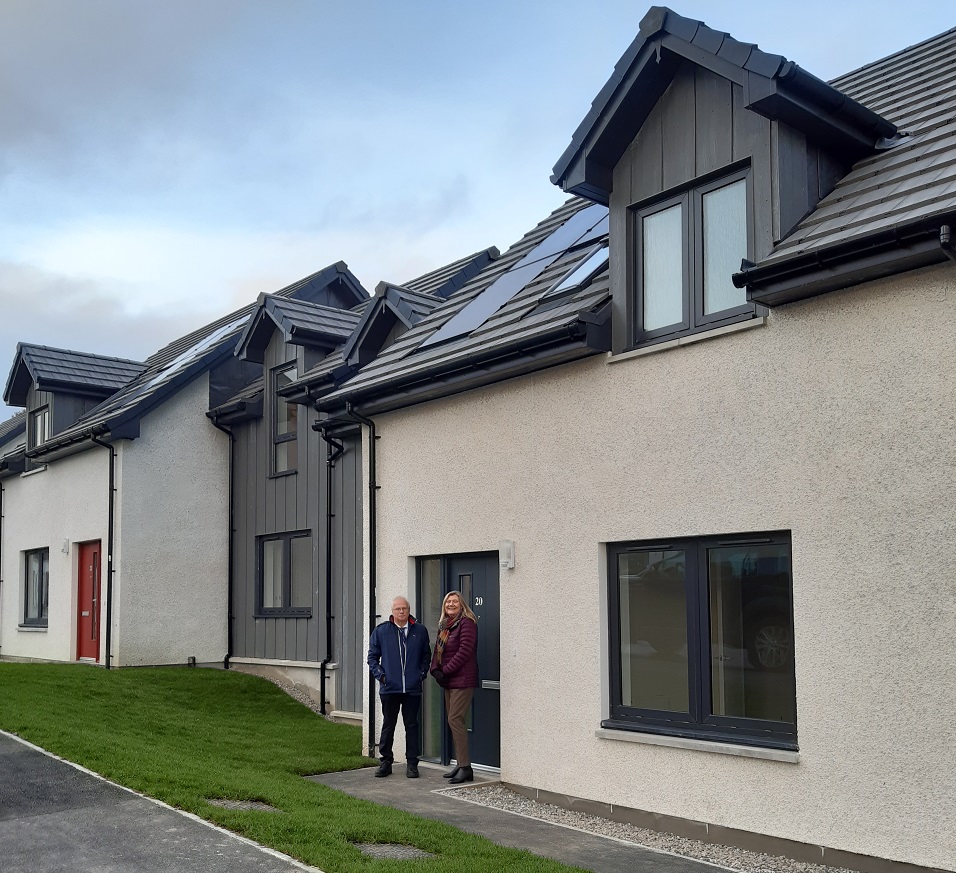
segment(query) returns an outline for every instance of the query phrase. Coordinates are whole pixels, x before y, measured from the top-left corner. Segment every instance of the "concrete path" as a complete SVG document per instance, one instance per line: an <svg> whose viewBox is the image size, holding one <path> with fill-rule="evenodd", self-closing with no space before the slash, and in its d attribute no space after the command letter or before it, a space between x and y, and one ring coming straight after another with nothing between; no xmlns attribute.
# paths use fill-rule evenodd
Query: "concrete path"
<svg viewBox="0 0 956 873"><path fill-rule="evenodd" d="M460 800L439 792L449 786L441 775L444 770L420 765L421 779L406 779L403 762L396 762L394 774L387 778L374 778L374 768L313 776L308 778L354 796L448 823L468 832L479 834L500 845L525 849L535 854L600 873L715 873L723 869L703 862L661 852ZM476 778L487 778L476 771Z"/></svg>
<svg viewBox="0 0 956 873"><path fill-rule="evenodd" d="M5 873L152 873L286 873L314 869L106 781L0 732L0 869Z"/></svg>

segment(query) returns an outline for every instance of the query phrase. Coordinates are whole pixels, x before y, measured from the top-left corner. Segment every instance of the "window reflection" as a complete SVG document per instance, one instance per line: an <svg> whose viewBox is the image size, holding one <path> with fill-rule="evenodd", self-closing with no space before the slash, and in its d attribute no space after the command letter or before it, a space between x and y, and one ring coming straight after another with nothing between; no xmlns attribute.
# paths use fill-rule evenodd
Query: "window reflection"
<svg viewBox="0 0 956 873"><path fill-rule="evenodd" d="M795 721L795 685L794 681L789 552L787 546L774 544L708 548L708 568L711 660L712 710L714 714L789 722Z"/></svg>
<svg viewBox="0 0 956 873"><path fill-rule="evenodd" d="M687 615L685 554L683 550L631 552L619 555L621 672L622 705L647 709L686 712L689 708L687 658Z"/></svg>

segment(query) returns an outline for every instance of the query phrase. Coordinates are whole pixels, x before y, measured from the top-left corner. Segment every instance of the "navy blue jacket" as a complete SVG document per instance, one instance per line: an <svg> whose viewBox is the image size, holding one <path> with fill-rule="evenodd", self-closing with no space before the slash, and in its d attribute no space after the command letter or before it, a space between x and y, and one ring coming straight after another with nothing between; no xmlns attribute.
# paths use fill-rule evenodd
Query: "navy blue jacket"
<svg viewBox="0 0 956 873"><path fill-rule="evenodd" d="M407 641L400 639L402 632L390 615L388 621L377 626L371 635L367 663L376 680L385 679L379 685L380 694L404 694L420 695L422 691L422 682L428 675L431 653L428 631L424 626L415 622L413 617L409 617Z"/></svg>

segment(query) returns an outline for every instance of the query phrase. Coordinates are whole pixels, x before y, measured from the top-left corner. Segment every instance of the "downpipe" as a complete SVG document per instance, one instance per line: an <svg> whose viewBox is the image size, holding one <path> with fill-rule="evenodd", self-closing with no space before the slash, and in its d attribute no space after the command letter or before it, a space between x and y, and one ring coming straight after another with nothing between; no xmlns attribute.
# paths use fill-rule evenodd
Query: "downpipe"
<svg viewBox="0 0 956 873"><path fill-rule="evenodd" d="M368 635L373 632L376 624L377 542L376 501L378 487L376 477L376 442L378 438L374 421L356 411L351 402L346 402L346 412L349 417L368 428L369 438L368 466L369 488L369 621ZM375 757L376 736L375 723L375 679L369 670L368 682L369 741L368 748L368 757Z"/></svg>
<svg viewBox="0 0 956 873"><path fill-rule="evenodd" d="M326 442L327 448L326 473L326 598L325 619L326 653L320 665L320 692L321 700L320 713L327 716L327 666L333 659L332 630L333 617L332 608L333 587L332 578L332 564L333 522L335 515L333 508L333 473L336 460L345 453L345 445L329 435L327 428L318 427L321 438Z"/></svg>
<svg viewBox="0 0 956 873"><path fill-rule="evenodd" d="M110 456L109 462L108 505L107 577L105 652L104 665L107 670L111 669L111 643L112 621L114 562L115 477L115 466L116 452L114 446L93 435L90 441L109 450Z"/></svg>
<svg viewBox="0 0 956 873"><path fill-rule="evenodd" d="M956 261L956 243L954 243L954 236L952 227L949 225L942 225L940 228L940 234L939 241L940 247L945 255L952 261Z"/></svg>
<svg viewBox="0 0 956 873"><path fill-rule="evenodd" d="M229 437L229 470L228 491L229 513L227 575L227 651L223 660L223 669L230 670L230 662L233 651L234 635L234 620L233 611L234 589L234 551L235 529L234 486L234 464L236 437L232 429L220 424L214 419L210 419L213 425Z"/></svg>

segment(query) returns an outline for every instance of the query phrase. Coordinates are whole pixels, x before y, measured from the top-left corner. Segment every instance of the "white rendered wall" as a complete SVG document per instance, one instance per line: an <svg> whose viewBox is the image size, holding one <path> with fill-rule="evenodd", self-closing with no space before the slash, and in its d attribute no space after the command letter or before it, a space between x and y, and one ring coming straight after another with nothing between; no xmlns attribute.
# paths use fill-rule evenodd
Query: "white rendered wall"
<svg viewBox="0 0 956 873"><path fill-rule="evenodd" d="M208 378L203 375L142 420L140 438L121 444L123 483L117 504L117 587L116 644L117 666L185 663L191 655L200 663L222 662L227 650L228 508L229 439L204 416L208 406Z"/></svg>
<svg viewBox="0 0 956 873"><path fill-rule="evenodd" d="M0 588L0 657L68 661L76 660L76 575L77 543L96 540L103 541L104 568L108 523L108 483L109 453L104 449L96 447L88 451L59 460L40 470L4 480L2 567L3 584ZM21 628L24 612L24 551L49 547L49 608L48 625L46 629ZM104 628L104 614L102 610L100 626ZM101 632L101 651L106 636ZM63 552L64 542L68 543L67 553ZM105 596L105 572L102 588Z"/></svg>
<svg viewBox="0 0 956 873"><path fill-rule="evenodd" d="M407 579L410 556L496 549L499 539L515 540L516 567L501 576L502 778L516 784L948 870L956 870L956 722L950 716L956 690L956 268L949 264L775 309L766 326L613 363L604 356L378 417L378 586L383 597ZM598 738L595 733L608 713L603 547L607 542L781 529L792 531L799 762L772 761Z"/></svg>

